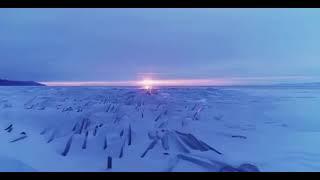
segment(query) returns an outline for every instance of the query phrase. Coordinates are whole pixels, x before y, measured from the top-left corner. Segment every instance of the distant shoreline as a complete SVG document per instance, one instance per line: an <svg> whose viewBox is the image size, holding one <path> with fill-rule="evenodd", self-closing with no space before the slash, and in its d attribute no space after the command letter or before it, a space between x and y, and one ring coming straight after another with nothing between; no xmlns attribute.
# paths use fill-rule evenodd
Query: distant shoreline
<svg viewBox="0 0 320 180"><path fill-rule="evenodd" d="M0 86L46 86L46 85L33 81L18 81L8 80L0 79Z"/></svg>

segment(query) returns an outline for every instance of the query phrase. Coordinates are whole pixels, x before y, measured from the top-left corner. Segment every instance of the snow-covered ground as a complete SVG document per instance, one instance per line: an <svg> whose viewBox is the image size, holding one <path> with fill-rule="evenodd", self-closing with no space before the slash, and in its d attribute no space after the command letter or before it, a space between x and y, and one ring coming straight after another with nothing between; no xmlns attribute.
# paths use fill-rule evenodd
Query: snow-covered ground
<svg viewBox="0 0 320 180"><path fill-rule="evenodd" d="M320 171L320 88L301 87L281 88L272 87L256 88L232 88L228 87L212 88L162 88L154 90L150 93L142 89L128 88L94 87L0 87L0 171L159 171L229 171L252 170L256 167L261 171Z"/></svg>

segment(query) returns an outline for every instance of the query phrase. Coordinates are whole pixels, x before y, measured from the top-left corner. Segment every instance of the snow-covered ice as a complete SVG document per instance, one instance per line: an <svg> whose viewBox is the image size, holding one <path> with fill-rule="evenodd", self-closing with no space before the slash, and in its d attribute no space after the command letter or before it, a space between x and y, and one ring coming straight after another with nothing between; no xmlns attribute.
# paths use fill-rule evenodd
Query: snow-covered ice
<svg viewBox="0 0 320 180"><path fill-rule="evenodd" d="M260 171L320 171L320 118L320 88L312 87L195 87L162 88L153 89L151 93L138 88L104 87L0 87L0 171L137 171L223 171L242 170L256 168Z"/></svg>

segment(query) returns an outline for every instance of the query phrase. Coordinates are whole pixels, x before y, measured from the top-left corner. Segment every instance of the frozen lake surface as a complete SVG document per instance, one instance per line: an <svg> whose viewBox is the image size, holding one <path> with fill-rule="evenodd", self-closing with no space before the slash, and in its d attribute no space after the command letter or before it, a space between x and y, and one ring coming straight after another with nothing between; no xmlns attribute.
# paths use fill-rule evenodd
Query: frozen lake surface
<svg viewBox="0 0 320 180"><path fill-rule="evenodd" d="M155 89L150 93L142 89L129 88L93 87L0 87L0 171L158 171L236 171L245 170L245 164L256 167L261 171L320 171L320 88L314 87L241 87L162 88Z"/></svg>

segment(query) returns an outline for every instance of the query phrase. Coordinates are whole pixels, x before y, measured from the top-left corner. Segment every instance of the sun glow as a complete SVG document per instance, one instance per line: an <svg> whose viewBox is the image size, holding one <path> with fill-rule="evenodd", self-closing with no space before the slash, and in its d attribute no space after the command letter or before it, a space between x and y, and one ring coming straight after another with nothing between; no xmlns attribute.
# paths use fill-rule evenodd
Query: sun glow
<svg viewBox="0 0 320 180"><path fill-rule="evenodd" d="M149 79L145 79L141 81L142 87L143 85L143 89L150 90L151 90L153 86L155 83L153 80Z"/></svg>
<svg viewBox="0 0 320 180"><path fill-rule="evenodd" d="M144 89L148 90L152 89L152 86L149 86L147 85L143 87Z"/></svg>

